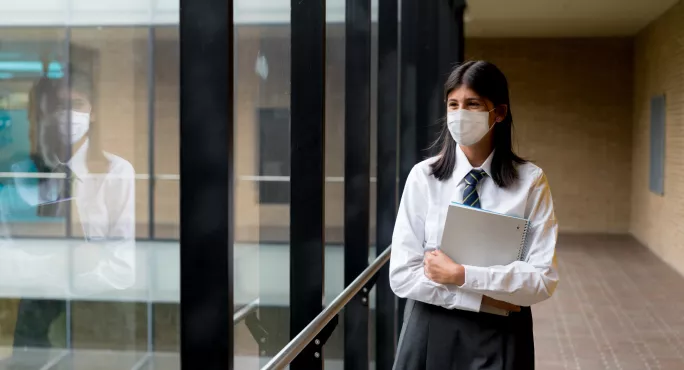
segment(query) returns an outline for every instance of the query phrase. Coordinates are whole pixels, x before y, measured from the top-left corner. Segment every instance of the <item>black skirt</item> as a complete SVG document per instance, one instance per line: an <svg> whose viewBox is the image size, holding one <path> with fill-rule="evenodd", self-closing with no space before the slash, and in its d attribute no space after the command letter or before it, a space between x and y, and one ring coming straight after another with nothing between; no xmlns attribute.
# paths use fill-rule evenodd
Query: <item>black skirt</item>
<svg viewBox="0 0 684 370"><path fill-rule="evenodd" d="M459 310L452 310L408 299L404 313L404 322L400 336L394 370L534 370L534 347L532 315L529 307L523 309L518 313L511 313L508 317L484 313L477 313Z"/></svg>

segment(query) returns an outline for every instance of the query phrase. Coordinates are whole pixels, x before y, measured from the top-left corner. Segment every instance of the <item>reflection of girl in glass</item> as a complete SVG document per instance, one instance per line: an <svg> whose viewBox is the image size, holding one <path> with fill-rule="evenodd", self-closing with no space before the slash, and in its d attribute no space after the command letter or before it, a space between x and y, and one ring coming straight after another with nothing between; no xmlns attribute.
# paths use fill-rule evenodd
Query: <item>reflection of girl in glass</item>
<svg viewBox="0 0 684 370"><path fill-rule="evenodd" d="M45 217L69 218L75 234L83 234L82 241L64 240L65 247L58 251L45 247L43 255L24 255L13 262L21 265L22 275L30 275L32 281L41 288L61 290L64 300L130 288L135 282L135 208L134 169L128 161L101 149L94 106L95 102L92 82L89 76L71 68L68 81L60 80L53 81L43 80L36 86L41 88L33 94L33 106L39 111L34 122L35 150L32 163L20 163L12 167L12 172L47 172L46 176L33 185L19 178L15 179L15 186L24 207L34 205L38 215ZM44 350L52 346L47 336L51 325L65 309L65 301L46 299L39 297L20 300L14 340L13 369L38 369L50 359ZM3 220L11 219L12 208L0 210ZM71 266L67 274L54 271ZM21 249L21 241L14 241L15 249ZM60 281L59 275L67 276L70 281ZM65 258L71 262L64 265Z"/></svg>

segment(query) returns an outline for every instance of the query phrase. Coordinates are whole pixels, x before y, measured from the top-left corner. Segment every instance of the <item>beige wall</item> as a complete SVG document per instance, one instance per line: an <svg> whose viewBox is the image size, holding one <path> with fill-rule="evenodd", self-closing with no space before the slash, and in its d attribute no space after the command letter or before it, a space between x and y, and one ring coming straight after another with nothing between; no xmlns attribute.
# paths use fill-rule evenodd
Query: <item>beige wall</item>
<svg viewBox="0 0 684 370"><path fill-rule="evenodd" d="M179 143L180 137L179 133L180 127L179 115L180 111L180 64L178 28L174 27L156 28L155 33L155 125L154 131L155 151L155 174L179 174L180 164ZM180 199L179 182L175 180L157 180L155 188L155 237L179 239L180 209Z"/></svg>
<svg viewBox="0 0 684 370"><path fill-rule="evenodd" d="M632 211L630 230L633 235L650 248L665 261L684 274L684 140L684 67L684 3L679 3L656 21L640 32L636 37L634 57L634 94L633 98L634 112L633 142ZM650 115L650 97L661 94L666 94L666 128L665 177L664 196L655 195L649 191Z"/></svg>
<svg viewBox="0 0 684 370"><path fill-rule="evenodd" d="M236 140L235 144L236 156L236 221L235 228L237 241L280 241L285 242L289 240L289 205L265 205L259 203L258 183L240 179L245 176L257 176L259 155L258 124L256 115L258 108L289 108L290 72L289 37L286 29L261 29L245 27L238 30L236 49ZM329 27L327 44L326 89L326 149L325 168L326 176L334 178L344 176L344 102L345 96L343 28L336 29ZM338 181L326 182L325 214L326 238L327 243L341 243L343 239L343 228L344 184ZM267 79L261 79L255 71L256 59L260 56L267 60L269 73ZM371 124L371 176L375 174L375 124ZM370 220L371 241L374 237L375 210L372 204ZM371 197L374 204L375 189L371 185Z"/></svg>
<svg viewBox="0 0 684 370"><path fill-rule="evenodd" d="M289 48L283 47L289 44L289 36L273 34L269 37L263 37L260 29L255 29L237 30L236 63L235 116L236 120L235 131L235 172L237 176L235 183L235 221L236 241L255 241L267 239L287 241L289 237L289 207L282 205L260 206L259 201L258 182L242 180L245 176L258 176L259 145L257 108L289 108ZM268 64L268 76L264 81L254 72L258 56L265 58Z"/></svg>
<svg viewBox="0 0 684 370"><path fill-rule="evenodd" d="M631 62L632 48L630 39L468 39L466 43L466 58L490 60L501 68L509 80L511 95L511 106L516 128L515 136L520 153L543 168L549 178L561 231L589 233L624 233L628 231L629 218L631 123Z"/></svg>

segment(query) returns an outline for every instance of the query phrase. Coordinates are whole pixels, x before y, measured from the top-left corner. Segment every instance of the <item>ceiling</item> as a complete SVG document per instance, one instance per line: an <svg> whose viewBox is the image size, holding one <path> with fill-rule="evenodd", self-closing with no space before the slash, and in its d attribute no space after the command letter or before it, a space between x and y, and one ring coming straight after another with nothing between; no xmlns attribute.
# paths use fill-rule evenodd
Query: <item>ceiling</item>
<svg viewBox="0 0 684 370"><path fill-rule="evenodd" d="M466 37L588 37L629 36L635 34L676 4L680 0L469 0L466 18Z"/></svg>

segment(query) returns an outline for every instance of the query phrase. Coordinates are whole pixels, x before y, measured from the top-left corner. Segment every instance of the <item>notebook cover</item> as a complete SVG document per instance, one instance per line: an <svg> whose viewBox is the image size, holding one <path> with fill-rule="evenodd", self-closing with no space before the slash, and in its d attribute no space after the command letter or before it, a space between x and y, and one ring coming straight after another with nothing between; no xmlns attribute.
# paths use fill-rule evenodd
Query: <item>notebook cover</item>
<svg viewBox="0 0 684 370"><path fill-rule="evenodd" d="M509 264L524 257L525 241L528 225L528 221L522 218L506 215L454 203L449 208L446 220L440 249L457 263L472 266L488 267ZM508 317L509 312L499 309L483 305L479 311Z"/></svg>
<svg viewBox="0 0 684 370"><path fill-rule="evenodd" d="M449 208L446 220L440 249L457 263L461 264L484 267L507 265L523 257L528 221L522 218L506 215L453 203Z"/></svg>

